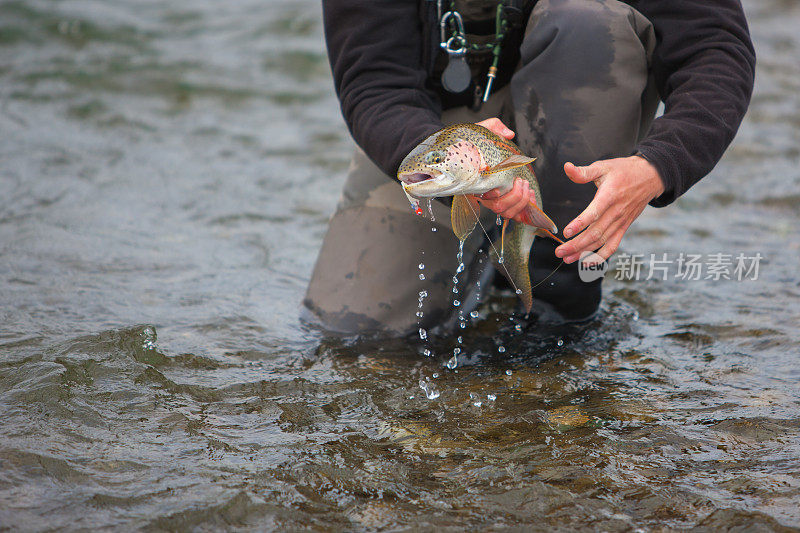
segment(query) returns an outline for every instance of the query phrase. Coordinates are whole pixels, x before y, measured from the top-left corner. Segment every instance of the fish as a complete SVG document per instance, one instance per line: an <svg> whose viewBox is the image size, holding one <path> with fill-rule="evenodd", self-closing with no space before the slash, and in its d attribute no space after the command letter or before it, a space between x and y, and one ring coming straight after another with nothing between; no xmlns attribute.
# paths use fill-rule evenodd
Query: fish
<svg viewBox="0 0 800 533"><path fill-rule="evenodd" d="M536 236L549 237L563 243L555 234L559 231L556 225L539 207L542 203L540 189L531 164L536 159L524 155L514 143L477 124L461 123L445 127L426 138L405 157L398 168L397 176L414 210L421 215L420 199L453 196L451 208L451 226L456 237L462 242L470 235L479 220L480 206L476 196L495 189L504 194L511 190L516 179L521 178L528 181L535 198L522 213L523 223L505 220L502 228L499 254L496 245L492 245L494 262L502 266L500 270L515 288L526 311L531 310L533 300L529 269L530 250Z"/></svg>

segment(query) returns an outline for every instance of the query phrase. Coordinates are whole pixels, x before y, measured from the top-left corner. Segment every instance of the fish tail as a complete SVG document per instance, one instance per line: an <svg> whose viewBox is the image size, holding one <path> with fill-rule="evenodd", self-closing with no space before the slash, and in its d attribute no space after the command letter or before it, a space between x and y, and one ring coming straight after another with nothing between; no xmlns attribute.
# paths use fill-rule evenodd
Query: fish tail
<svg viewBox="0 0 800 533"><path fill-rule="evenodd" d="M526 311L530 312L532 305L532 292L529 268L530 251L536 234L536 228L520 223L512 222L513 228L506 234L501 258L498 241L492 247L492 258L498 270L507 278L520 299Z"/></svg>

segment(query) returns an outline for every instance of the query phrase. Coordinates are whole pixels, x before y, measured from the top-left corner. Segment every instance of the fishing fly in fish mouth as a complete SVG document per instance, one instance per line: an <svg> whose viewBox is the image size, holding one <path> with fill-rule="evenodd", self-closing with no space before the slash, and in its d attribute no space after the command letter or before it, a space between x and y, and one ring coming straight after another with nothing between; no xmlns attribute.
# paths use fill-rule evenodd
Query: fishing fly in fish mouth
<svg viewBox="0 0 800 533"><path fill-rule="evenodd" d="M495 260L503 264L502 272L516 289L527 312L532 308L532 290L528 266L531 247L536 236L549 237L563 243L553 234L558 231L555 224L539 207L541 199L538 183L531 166L534 159L521 154L516 145L478 124L466 123L446 127L425 139L404 158L398 170L398 178L416 213L422 214L419 198L454 196L451 208L451 225L454 233L462 242L468 237L479 221L479 201L476 196L495 190L502 195L511 190L517 180L525 180L533 193L534 199L525 206L506 238L508 219L504 221L499 249L493 245ZM506 250L506 241L510 246Z"/></svg>

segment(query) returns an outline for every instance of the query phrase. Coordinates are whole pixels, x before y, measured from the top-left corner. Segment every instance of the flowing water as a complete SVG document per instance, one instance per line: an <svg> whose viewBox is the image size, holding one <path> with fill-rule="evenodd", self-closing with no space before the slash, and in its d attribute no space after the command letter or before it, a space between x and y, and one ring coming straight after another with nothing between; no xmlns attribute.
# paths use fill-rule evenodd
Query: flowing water
<svg viewBox="0 0 800 533"><path fill-rule="evenodd" d="M648 210L624 242L624 254L701 254L708 269L713 254L762 254L757 280L682 280L657 274L637 281L609 274L601 317L584 327L553 327L511 315L516 295L494 292L458 336L429 335L427 340L350 340L325 337L299 320L305 286L345 175L352 145L337 109L324 52L319 6L311 1L0 0L0 530L105 529L301 529L320 530L529 528L618 530L740 527L770 529L800 525L800 250L798 206L800 202L800 4L790 0L745 0L761 62L752 109L735 143L713 174L670 209ZM456 346L464 346L456 365L447 365Z"/></svg>

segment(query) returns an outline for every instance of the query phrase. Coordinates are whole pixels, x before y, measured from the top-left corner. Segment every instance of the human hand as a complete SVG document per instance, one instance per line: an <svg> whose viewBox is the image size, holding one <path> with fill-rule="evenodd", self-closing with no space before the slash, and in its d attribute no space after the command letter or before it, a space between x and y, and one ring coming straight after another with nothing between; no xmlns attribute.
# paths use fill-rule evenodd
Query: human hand
<svg viewBox="0 0 800 533"><path fill-rule="evenodd" d="M528 204L532 202L535 204L535 196L527 180L518 178L511 189L503 193L498 189L491 190L478 197L482 204L502 217L524 223L523 213ZM493 117L477 123L477 124L485 127L497 135L511 140L516 134L499 119Z"/></svg>
<svg viewBox="0 0 800 533"><path fill-rule="evenodd" d="M498 118L493 117L476 123L478 125L485 127L497 135L510 140L515 136L515 133L509 128Z"/></svg>
<svg viewBox="0 0 800 533"><path fill-rule="evenodd" d="M563 232L565 237L571 239L555 249L556 256L563 258L566 263L572 263L580 258L581 252L598 250L598 255L607 260L617 249L624 234L632 223L641 213L649 202L664 192L664 185L655 167L640 155L599 161L584 167L578 167L569 162L564 165L565 172L572 181L578 183L594 182L598 189L593 200L582 213L565 227Z"/></svg>

